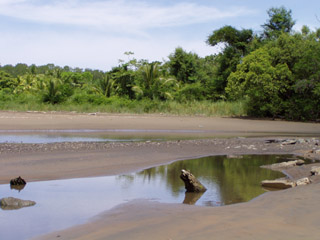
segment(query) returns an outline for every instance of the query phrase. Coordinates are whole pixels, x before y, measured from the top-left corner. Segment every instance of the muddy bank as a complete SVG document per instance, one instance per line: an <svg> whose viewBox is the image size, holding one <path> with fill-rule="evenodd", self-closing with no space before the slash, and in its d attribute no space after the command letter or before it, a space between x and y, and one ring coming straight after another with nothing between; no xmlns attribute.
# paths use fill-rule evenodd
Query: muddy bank
<svg viewBox="0 0 320 240"><path fill-rule="evenodd" d="M33 181L68 178L80 177L113 175L123 173L131 172L181 159L194 158L213 155L268 154L295 154L306 157L316 159L320 159L319 140L315 138L298 138L296 144L282 145L282 138L271 138L278 140L273 142L269 143L270 138L232 138L230 139L214 139L150 142L110 143L62 143L40 144L0 144L1 167L0 170L0 183L7 183L14 176L22 176L29 181Z"/></svg>
<svg viewBox="0 0 320 240"><path fill-rule="evenodd" d="M180 117L157 115L127 115L52 113L30 113L0 112L0 127L1 135L19 131L60 130L74 129L119 130L147 130L166 130L177 136L177 131L183 130L183 134L178 136L196 137L196 140L189 140L154 142L107 143L6 144L0 144L0 183L8 183L12 177L22 176L28 181L109 175L131 172L181 159L213 155L270 154L295 154L313 159L319 159L319 146L320 124L222 118ZM161 204L156 202L141 200L130 202L98 216L87 224L43 236L38 239L209 239L213 238L226 239L318 239L320 216L318 205L320 198L319 184L316 180L313 184L277 192L267 193L251 202L216 208L199 207L179 204ZM307 169L289 173L296 177L306 173ZM286 139L294 140L295 144L283 144ZM242 136L251 136L243 139Z"/></svg>

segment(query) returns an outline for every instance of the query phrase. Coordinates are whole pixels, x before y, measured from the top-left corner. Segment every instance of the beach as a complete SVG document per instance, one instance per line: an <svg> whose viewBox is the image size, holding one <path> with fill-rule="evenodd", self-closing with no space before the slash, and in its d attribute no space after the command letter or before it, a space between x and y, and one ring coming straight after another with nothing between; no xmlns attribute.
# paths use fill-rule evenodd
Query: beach
<svg viewBox="0 0 320 240"><path fill-rule="evenodd" d="M188 159L214 155L273 154L292 154L316 160L320 158L318 141L320 134L320 124L265 120L230 118L145 115L107 114L95 113L87 114L65 113L21 112L4 112L0 113L0 130L2 134L52 134L57 131L70 134L85 134L95 136L101 134L111 134L119 137L137 136L150 137L155 140L126 142L78 142L31 144L0 143L0 184L7 184L13 177L22 176L29 181L37 181L113 175L133 172L183 159ZM320 197L319 179L315 176L312 184L275 192L269 192L249 202L220 207L209 208L178 204L166 204L143 199L139 199L120 205L89 220L86 224L59 231L43 236L39 236L35 239L213 239L318 239L320 218L318 208ZM297 171L292 169L291 176L297 179L309 174L310 169L306 167ZM288 139L295 139L295 144L281 144Z"/></svg>

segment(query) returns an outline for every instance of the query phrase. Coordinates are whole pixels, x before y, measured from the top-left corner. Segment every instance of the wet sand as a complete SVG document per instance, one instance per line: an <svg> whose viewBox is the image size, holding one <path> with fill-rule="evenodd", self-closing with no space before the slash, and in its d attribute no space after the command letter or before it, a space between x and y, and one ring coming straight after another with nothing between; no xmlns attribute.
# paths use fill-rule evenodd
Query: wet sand
<svg viewBox="0 0 320 240"><path fill-rule="evenodd" d="M85 129L108 130L116 129L147 130L154 134L154 130L171 130L178 131L182 138L187 131L189 136L199 138L199 134L210 139L200 139L157 142L101 143L22 144L0 144L0 183L6 183L13 177L21 175L29 181L108 175L130 172L176 160L211 155L270 154L282 154L291 153L316 158L320 157L316 150L320 148L317 144L320 134L320 124L277 121L235 119L227 118L180 117L157 115L127 115L55 113L30 113L0 112L0 130L3 134L16 130L42 130ZM39 237L39 239L212 239L317 239L320 233L319 226L320 218L318 208L320 193L318 178L310 185L277 192L270 192L250 202L223 207L212 208L175 204L165 204L144 200L138 200L119 206L112 210L101 214L87 224ZM296 145L283 145L279 142L271 143L265 141L270 138L278 140L292 138L299 140ZM307 173L308 169L304 171L296 171L296 177ZM238 138L241 136L252 136L249 138ZM308 135L319 136L314 139ZM218 136L223 138L213 138Z"/></svg>

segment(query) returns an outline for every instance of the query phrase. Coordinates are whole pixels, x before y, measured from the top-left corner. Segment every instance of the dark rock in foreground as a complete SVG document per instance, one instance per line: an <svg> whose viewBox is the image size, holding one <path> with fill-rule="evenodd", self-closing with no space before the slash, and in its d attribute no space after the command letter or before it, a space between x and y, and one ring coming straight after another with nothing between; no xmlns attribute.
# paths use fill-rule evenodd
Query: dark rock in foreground
<svg viewBox="0 0 320 240"><path fill-rule="evenodd" d="M32 206L36 204L36 202L28 200L23 200L11 197L7 197L9 198L2 198L0 201L0 207L4 210L13 210L20 209L20 208Z"/></svg>
<svg viewBox="0 0 320 240"><path fill-rule="evenodd" d="M26 181L22 178L21 177L20 175L18 178L13 179L10 181L10 185L15 186L22 185L26 185Z"/></svg>
<svg viewBox="0 0 320 240"><path fill-rule="evenodd" d="M196 178L191 172L182 169L181 172L180 178L184 181L186 190L188 192L204 192L207 190Z"/></svg>

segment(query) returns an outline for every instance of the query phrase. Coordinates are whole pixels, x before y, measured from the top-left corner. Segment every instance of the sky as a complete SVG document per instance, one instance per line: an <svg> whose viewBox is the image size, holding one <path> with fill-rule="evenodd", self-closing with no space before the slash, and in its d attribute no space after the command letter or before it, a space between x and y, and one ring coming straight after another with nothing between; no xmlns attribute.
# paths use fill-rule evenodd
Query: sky
<svg viewBox="0 0 320 240"><path fill-rule="evenodd" d="M95 69L107 71L114 67L119 65L119 58L126 61L133 57L137 59L145 59L149 61L166 61L168 57L177 47L181 47L186 51L196 53L202 57L220 52L218 48L208 46L205 41L213 31L226 25L230 25L238 29L249 28L261 33L261 26L268 19L267 10L272 7L285 7L292 10L293 19L297 21L294 30L299 31L304 24L314 30L320 26L320 0L314 0L189 0L160 0L156 1L140 0L0 0L0 65L23 63L41 65L52 63L61 67L65 66ZM134 52L132 57L126 56L124 52Z"/></svg>

